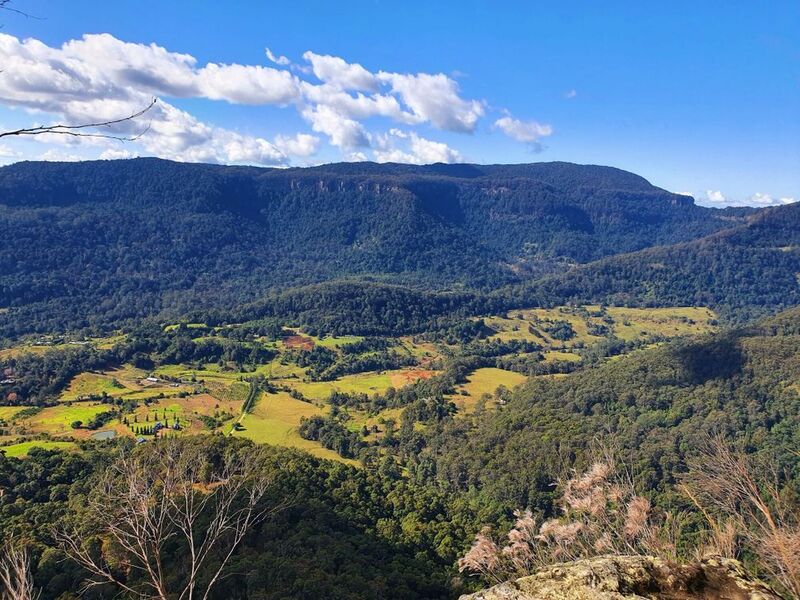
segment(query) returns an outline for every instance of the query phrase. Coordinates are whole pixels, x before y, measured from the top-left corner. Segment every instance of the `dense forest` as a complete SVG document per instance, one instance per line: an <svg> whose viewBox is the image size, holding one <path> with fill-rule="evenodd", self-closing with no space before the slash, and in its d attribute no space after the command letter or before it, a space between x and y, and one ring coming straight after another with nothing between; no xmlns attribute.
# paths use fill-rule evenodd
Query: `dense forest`
<svg viewBox="0 0 800 600"><path fill-rule="evenodd" d="M0 250L0 307L10 309L0 314L0 331L4 336L112 326L151 315L180 315L192 310L252 302L269 291L356 275L433 290L470 289L484 291L618 253L694 239L731 226L745 217L742 210L719 211L695 206L690 198L655 188L639 177L613 168L556 163L513 166L435 165L423 168L398 165L348 164L289 170L183 164L153 159L75 163L19 163L0 169L0 235L11 242Z"/></svg>
<svg viewBox="0 0 800 600"><path fill-rule="evenodd" d="M673 304L714 306L725 316L743 322L763 314L797 305L800 301L800 288L797 275L800 271L800 205L789 205L765 210L750 218L747 223L694 241L615 256L571 269L565 273L520 286L510 293L522 305L540 302L601 302L626 305L657 306Z"/></svg>

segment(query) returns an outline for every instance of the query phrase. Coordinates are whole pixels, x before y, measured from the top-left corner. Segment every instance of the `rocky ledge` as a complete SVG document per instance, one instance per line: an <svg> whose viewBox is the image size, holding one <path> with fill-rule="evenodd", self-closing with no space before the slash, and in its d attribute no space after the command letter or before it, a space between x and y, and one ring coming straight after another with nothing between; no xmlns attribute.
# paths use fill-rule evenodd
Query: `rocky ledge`
<svg viewBox="0 0 800 600"><path fill-rule="evenodd" d="M712 558L685 565L675 565L657 558L642 556L605 556L551 566L530 576L507 582L473 594L461 596L461 600L782 600L780 596L763 583L749 576L737 560Z"/></svg>

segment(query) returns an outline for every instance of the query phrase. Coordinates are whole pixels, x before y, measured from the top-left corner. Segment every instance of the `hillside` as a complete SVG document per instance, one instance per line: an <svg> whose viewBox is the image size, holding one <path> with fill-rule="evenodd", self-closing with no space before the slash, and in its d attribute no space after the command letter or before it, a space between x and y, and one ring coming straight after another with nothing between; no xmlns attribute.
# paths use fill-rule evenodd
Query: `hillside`
<svg viewBox="0 0 800 600"><path fill-rule="evenodd" d="M461 287L486 290L621 252L686 241L735 225L742 213L699 208L690 199L654 187L636 175L613 168L556 163L524 165L434 165L423 167L388 164L343 164L287 170L174 163L155 159L74 163L19 163L0 169L0 234L9 241L0 251L0 307L10 309L0 315L0 332L5 335L111 325L151 315L179 315L191 309L228 306L253 300L270 290L349 276L367 276L434 289Z"/></svg>
<svg viewBox="0 0 800 600"><path fill-rule="evenodd" d="M682 502L674 487L687 468L686 463L708 434L720 434L735 442L739 450L773 457L787 465L793 464L800 422L800 310L793 309L752 326L640 350L563 377L534 377L517 390L502 411L489 413L474 422L453 422L428 439L428 450L412 458L444 484L463 493L477 490L484 501L509 506L548 506L552 487L552 475L577 462L591 460L587 453L598 435L618 449L623 462L632 470L638 484L664 503Z"/></svg>
<svg viewBox="0 0 800 600"><path fill-rule="evenodd" d="M652 248L602 259L520 287L512 292L504 291L502 296L513 296L518 304L558 302L592 302L644 306L656 306L677 304L714 306L723 315L742 321L767 313L797 305L800 301L800 203L767 209L749 217L746 223L693 241L668 246Z"/></svg>

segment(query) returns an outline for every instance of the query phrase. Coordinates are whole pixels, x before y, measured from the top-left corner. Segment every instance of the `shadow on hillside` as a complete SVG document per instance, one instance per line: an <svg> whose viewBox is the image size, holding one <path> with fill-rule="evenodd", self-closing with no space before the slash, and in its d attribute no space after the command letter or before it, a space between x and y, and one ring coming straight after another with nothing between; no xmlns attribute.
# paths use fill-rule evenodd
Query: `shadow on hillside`
<svg viewBox="0 0 800 600"><path fill-rule="evenodd" d="M729 378L741 372L745 359L741 348L740 337L737 332L722 336L711 338L679 347L676 352L676 356L683 367L687 382L696 385L700 385L714 379L724 379Z"/></svg>

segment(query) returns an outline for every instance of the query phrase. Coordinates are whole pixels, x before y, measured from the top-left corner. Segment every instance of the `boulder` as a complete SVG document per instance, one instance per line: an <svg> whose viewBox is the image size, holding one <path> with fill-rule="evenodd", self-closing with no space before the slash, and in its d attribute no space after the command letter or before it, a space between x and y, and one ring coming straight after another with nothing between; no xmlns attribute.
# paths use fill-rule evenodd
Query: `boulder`
<svg viewBox="0 0 800 600"><path fill-rule="evenodd" d="M645 556L603 556L554 565L529 576L503 583L477 593L461 596L461 600L782 600L780 596L763 583L749 576L738 561L724 558L708 558L688 564L678 565L657 558Z"/></svg>

